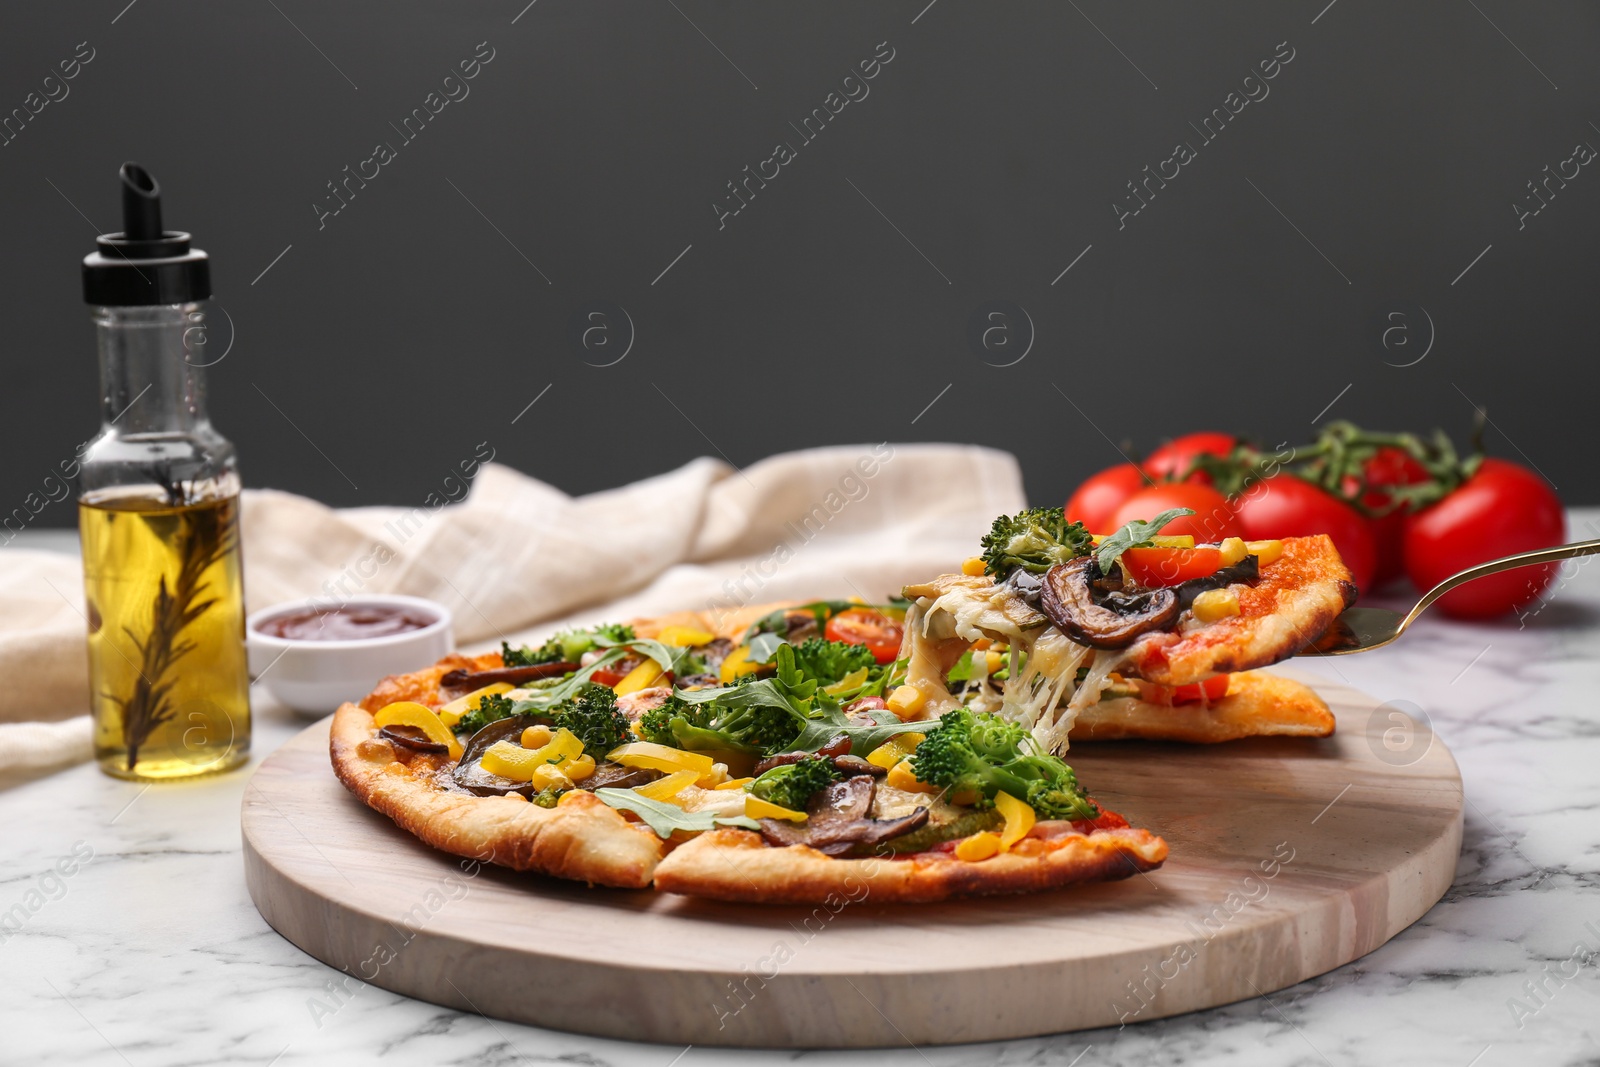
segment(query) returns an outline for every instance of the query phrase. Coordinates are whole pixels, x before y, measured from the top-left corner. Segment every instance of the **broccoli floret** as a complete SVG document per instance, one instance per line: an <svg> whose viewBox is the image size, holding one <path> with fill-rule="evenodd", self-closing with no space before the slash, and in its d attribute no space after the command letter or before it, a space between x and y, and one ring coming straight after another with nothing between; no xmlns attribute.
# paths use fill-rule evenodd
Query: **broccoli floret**
<svg viewBox="0 0 1600 1067"><path fill-rule="evenodd" d="M564 657L558 638L553 638L538 649L524 646L514 648L506 642L502 642L502 658L504 666L509 667L534 666L563 661Z"/></svg>
<svg viewBox="0 0 1600 1067"><path fill-rule="evenodd" d="M476 708L463 715L452 728L455 733L469 735L474 734L490 723L512 715L513 701L501 693L482 697Z"/></svg>
<svg viewBox="0 0 1600 1067"><path fill-rule="evenodd" d="M1030 751L1032 744L1028 730L1019 724L1007 722L992 714L977 713L964 708L947 712L912 755L912 770L919 780L956 793L976 793L978 808L991 807L996 794L1003 791L1029 804L1040 817L1048 819L1094 818L1099 812L1081 791L1071 768L1056 756Z"/></svg>
<svg viewBox="0 0 1600 1067"><path fill-rule="evenodd" d="M616 707L616 696L613 690L603 685L588 684L570 701L551 712L555 727L568 729L583 742L585 752L597 758L631 739L629 719Z"/></svg>
<svg viewBox="0 0 1600 1067"><path fill-rule="evenodd" d="M1019 567L1036 574L1089 552L1092 546L1091 534L1080 522L1066 522L1063 507L1027 509L1013 516L1001 516L995 519L990 532L983 537L981 556L988 574L1001 580Z"/></svg>
<svg viewBox="0 0 1600 1067"><path fill-rule="evenodd" d="M803 811L813 794L842 777L826 756L808 756L796 762L775 767L758 776L748 787L751 794L770 803L795 811Z"/></svg>
<svg viewBox="0 0 1600 1067"><path fill-rule="evenodd" d="M526 646L514 648L502 641L502 658L506 667L532 666L558 662L578 662L582 655L597 648L625 643L636 639L635 628L626 624L603 624L592 629L564 631L553 636L537 649Z"/></svg>
<svg viewBox="0 0 1600 1067"><path fill-rule="evenodd" d="M688 750L728 750L764 754L782 750L798 736L804 724L790 709L763 705L726 705L716 702L691 704L675 694L662 704L644 713L640 720L640 735L647 741Z"/></svg>
<svg viewBox="0 0 1600 1067"><path fill-rule="evenodd" d="M877 660L867 646L811 637L795 648L796 665L807 675L825 686L834 684L859 669L877 667Z"/></svg>
<svg viewBox="0 0 1600 1067"><path fill-rule="evenodd" d="M538 806L545 808L554 808L557 804L562 791L550 786L535 794L530 798L531 802Z"/></svg>

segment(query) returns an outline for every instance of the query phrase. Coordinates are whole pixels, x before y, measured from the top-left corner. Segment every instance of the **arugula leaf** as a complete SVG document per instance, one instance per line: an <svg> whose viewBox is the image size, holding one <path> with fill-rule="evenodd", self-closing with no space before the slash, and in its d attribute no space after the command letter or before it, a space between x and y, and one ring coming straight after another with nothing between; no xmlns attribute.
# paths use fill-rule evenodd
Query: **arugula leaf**
<svg viewBox="0 0 1600 1067"><path fill-rule="evenodd" d="M892 737L916 731L928 724L907 723L887 709L870 709L864 712L870 723L857 723L844 713L840 704L823 691L816 695L816 707L810 712L806 726L788 749L795 751L818 751L841 733L851 739L851 753L860 756L866 755Z"/></svg>
<svg viewBox="0 0 1600 1067"><path fill-rule="evenodd" d="M587 684L594 673L603 667L622 659L629 653L625 647L613 647L604 652L592 663L573 673L557 684L541 690L526 698L518 700L512 705L511 714L545 711L569 700Z"/></svg>
<svg viewBox="0 0 1600 1067"><path fill-rule="evenodd" d="M719 825L759 830L761 824L745 816L720 816L712 811L689 812L669 802L651 799L628 789L607 787L594 790L594 795L612 808L626 810L635 814L663 839L670 837L674 831L701 832L710 830Z"/></svg>
<svg viewBox="0 0 1600 1067"><path fill-rule="evenodd" d="M784 608L776 610L756 621L744 635L745 641L760 633L773 632L787 635L787 616L790 611L803 610L812 614L820 632L824 627L829 617L842 611L863 606L851 600L825 600L813 602L793 608Z"/></svg>
<svg viewBox="0 0 1600 1067"><path fill-rule="evenodd" d="M762 664L770 663L777 650L778 646L786 643L785 638L773 632L762 632L751 639L748 643L749 651L747 657L747 661Z"/></svg>
<svg viewBox="0 0 1600 1067"><path fill-rule="evenodd" d="M1173 508L1162 512L1149 522L1131 521L1103 540L1095 550L1097 562L1102 572L1109 572L1111 566L1119 559L1123 552L1131 548L1153 547L1153 539L1162 528L1180 516L1195 515L1194 510L1189 508Z"/></svg>
<svg viewBox="0 0 1600 1067"><path fill-rule="evenodd" d="M810 701L817 688L817 681L808 678L797 668L794 647L781 641L774 654L776 675L755 681L742 681L738 684L711 689L680 691L676 695L688 704L716 702L729 707L772 706L789 709L802 716L808 715Z"/></svg>

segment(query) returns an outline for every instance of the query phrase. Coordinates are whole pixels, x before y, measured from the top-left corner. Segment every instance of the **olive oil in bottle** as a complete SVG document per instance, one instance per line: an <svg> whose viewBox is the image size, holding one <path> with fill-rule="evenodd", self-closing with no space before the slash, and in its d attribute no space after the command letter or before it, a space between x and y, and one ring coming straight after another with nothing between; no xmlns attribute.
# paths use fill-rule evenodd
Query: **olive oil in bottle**
<svg viewBox="0 0 1600 1067"><path fill-rule="evenodd" d="M103 409L101 430L84 452L79 473L79 520L84 572L95 755L106 774L133 779L174 779L226 770L246 761L250 729L239 525L239 483L233 446L214 429L206 412L203 368L222 357L207 355L203 301L211 295L207 254L190 248L189 234L162 230L158 186L143 168L130 162L121 171L125 231L98 237L99 251L84 260L84 291L97 329Z"/></svg>
<svg viewBox="0 0 1600 1067"><path fill-rule="evenodd" d="M108 774L143 778L181 777L233 767L247 758L249 716L236 496L183 505L137 495L108 494L80 501L79 515L84 565L97 758Z"/></svg>

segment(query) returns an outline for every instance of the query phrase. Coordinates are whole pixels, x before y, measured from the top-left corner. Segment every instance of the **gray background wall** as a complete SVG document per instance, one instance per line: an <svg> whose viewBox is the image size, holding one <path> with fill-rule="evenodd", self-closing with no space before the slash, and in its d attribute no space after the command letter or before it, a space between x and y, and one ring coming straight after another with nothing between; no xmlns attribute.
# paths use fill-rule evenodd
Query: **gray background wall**
<svg viewBox="0 0 1600 1067"><path fill-rule="evenodd" d="M1527 184L1600 139L1599 10L1582 3L1296 1L1292 3L711 3L424 3L108 3L9 7L0 39L0 111L16 107L86 40L95 57L0 150L0 200L5 206L1 509L8 512L96 427L95 360L77 270L97 231L116 229L116 166L137 158L164 184L168 225L193 231L213 257L220 315L210 339L214 419L239 445L248 484L284 487L338 504L418 502L485 439L503 460L574 492L603 488L718 452L737 464L808 444L878 440L969 440L1016 451L1037 501L1060 501L1085 474L1193 428L1246 430L1269 442L1306 439L1318 417L1467 434L1474 403L1488 405L1490 450L1537 465L1571 503L1600 503L1600 478L1577 429L1592 417L1600 168L1584 166L1536 216ZM894 57L811 143L792 129L883 42ZM482 41L494 57L409 144L394 130ZM1195 129L1262 61L1292 49L1293 58L1210 143ZM727 186L782 142L797 155L738 215L718 221ZM1119 221L1114 205L1182 140L1199 151L1140 213ZM397 154L337 215L320 219L315 204L383 141ZM1007 316L985 350L972 323L999 306ZM51 506L40 525L70 524L70 509Z"/></svg>

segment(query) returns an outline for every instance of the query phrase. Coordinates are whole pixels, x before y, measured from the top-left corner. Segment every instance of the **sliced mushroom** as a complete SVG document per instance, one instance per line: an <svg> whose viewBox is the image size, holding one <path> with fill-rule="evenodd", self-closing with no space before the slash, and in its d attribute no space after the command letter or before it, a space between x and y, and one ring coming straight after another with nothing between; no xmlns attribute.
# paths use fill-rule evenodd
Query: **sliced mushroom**
<svg viewBox="0 0 1600 1067"><path fill-rule="evenodd" d="M1186 580L1175 588L1181 607L1187 610L1199 593L1207 590L1224 588L1235 583L1253 583L1259 579L1259 556L1249 555L1237 563L1220 569L1208 576Z"/></svg>
<svg viewBox="0 0 1600 1067"><path fill-rule="evenodd" d="M536 680L561 676L578 669L578 665L566 662L475 671L469 671L463 668L450 671L440 677L441 688L471 691L498 682L503 682L517 686Z"/></svg>
<svg viewBox="0 0 1600 1067"><path fill-rule="evenodd" d="M796 824L786 820L760 819L762 839L775 847L805 845L828 855L839 855L859 846L870 847L920 828L929 818L927 808L921 808L903 817L886 821L869 818L875 786L874 779L865 775L837 781L817 792L807 805L807 821Z"/></svg>
<svg viewBox="0 0 1600 1067"><path fill-rule="evenodd" d="M455 783L466 790L480 796L502 795L514 792L528 797L537 792L531 783L496 775L482 768L481 759L485 751L496 742L503 740L514 740L528 727L542 722L548 724L550 720L532 715L515 715L490 723L475 733L468 742L452 774Z"/></svg>
<svg viewBox="0 0 1600 1067"><path fill-rule="evenodd" d="M395 724L380 728L379 735L396 746L420 753L433 754L443 754L448 752L448 745L430 740L422 729L415 726L400 724Z"/></svg>
<svg viewBox="0 0 1600 1067"><path fill-rule="evenodd" d="M1178 597L1171 589L1162 588L1129 593L1121 591L1098 593L1091 585L1099 576L1099 568L1093 556L1085 556L1052 567L1045 575L1040 592L1040 608L1063 633L1081 644L1100 649L1124 648L1145 632L1169 627L1181 610Z"/></svg>
<svg viewBox="0 0 1600 1067"><path fill-rule="evenodd" d="M828 756L835 770L846 778L864 775L877 777L886 775L887 771L860 757L850 754L850 741L847 735L841 734L817 753L799 751L778 754L764 758L755 765L752 773L757 776L779 766L796 763L816 755Z"/></svg>
<svg viewBox="0 0 1600 1067"><path fill-rule="evenodd" d="M850 753L852 745L849 736L844 733L839 733L830 739L826 744L816 751L792 751L775 754L764 758L756 763L753 774L758 775L779 766L796 763L814 756L823 756L831 759Z"/></svg>
<svg viewBox="0 0 1600 1067"><path fill-rule="evenodd" d="M485 770L480 763L483 753L498 740L514 740L529 726L538 724L551 725L551 719L536 715L517 715L491 722L472 736L452 773L455 785L480 797L516 793L530 797L539 791L529 782L499 776ZM660 771L627 767L600 760L593 774L578 783L579 788L586 790L609 787L630 788L653 781L662 776Z"/></svg>

